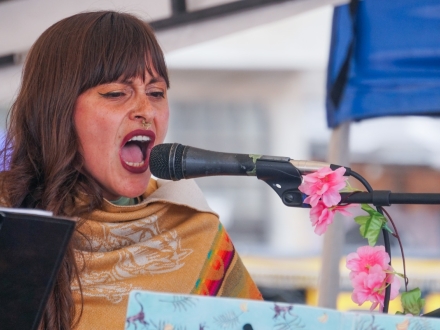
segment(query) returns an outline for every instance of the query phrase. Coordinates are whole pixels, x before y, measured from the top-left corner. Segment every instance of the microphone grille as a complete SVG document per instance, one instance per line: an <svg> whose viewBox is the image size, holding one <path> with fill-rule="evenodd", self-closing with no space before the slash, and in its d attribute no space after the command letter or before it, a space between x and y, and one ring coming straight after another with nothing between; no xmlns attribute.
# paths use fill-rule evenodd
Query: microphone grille
<svg viewBox="0 0 440 330"><path fill-rule="evenodd" d="M169 156L172 144L168 143L169 144L160 144L153 147L151 151L150 156L149 164L151 173L155 176L159 178L164 179L171 180L170 172L169 167Z"/></svg>
<svg viewBox="0 0 440 330"><path fill-rule="evenodd" d="M173 170L174 168L174 176L173 180L179 180L184 178L183 170L183 166L182 162L183 158L183 153L185 149L185 147L181 144L177 144L177 146L175 150L174 163Z"/></svg>

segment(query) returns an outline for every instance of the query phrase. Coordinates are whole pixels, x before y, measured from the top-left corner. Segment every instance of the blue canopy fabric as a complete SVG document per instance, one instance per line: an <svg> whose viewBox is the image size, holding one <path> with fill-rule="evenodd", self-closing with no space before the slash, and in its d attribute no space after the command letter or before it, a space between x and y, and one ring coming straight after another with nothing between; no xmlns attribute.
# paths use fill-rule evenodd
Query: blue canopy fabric
<svg viewBox="0 0 440 330"><path fill-rule="evenodd" d="M355 121L382 116L425 115L440 115L440 0L352 0L350 4L336 7L334 11L331 44L327 80L327 95L326 102L328 126L332 128L346 121Z"/></svg>

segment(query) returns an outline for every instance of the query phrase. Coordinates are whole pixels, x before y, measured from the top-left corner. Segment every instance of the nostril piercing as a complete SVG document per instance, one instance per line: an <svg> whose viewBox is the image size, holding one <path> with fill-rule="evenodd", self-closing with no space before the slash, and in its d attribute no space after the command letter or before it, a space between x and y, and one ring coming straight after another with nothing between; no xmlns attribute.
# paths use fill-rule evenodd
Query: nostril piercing
<svg viewBox="0 0 440 330"><path fill-rule="evenodd" d="M142 120L142 124L145 130L146 129L147 129L151 127L151 123L145 121L145 119Z"/></svg>

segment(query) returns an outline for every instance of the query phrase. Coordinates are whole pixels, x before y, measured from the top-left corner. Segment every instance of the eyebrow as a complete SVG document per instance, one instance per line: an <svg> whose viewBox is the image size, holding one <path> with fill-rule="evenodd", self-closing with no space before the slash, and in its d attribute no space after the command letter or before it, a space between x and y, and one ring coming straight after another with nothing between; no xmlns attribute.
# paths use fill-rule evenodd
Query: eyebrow
<svg viewBox="0 0 440 330"><path fill-rule="evenodd" d="M155 77L152 77L148 83L149 84L159 82L165 82L165 79L163 77L159 76Z"/></svg>

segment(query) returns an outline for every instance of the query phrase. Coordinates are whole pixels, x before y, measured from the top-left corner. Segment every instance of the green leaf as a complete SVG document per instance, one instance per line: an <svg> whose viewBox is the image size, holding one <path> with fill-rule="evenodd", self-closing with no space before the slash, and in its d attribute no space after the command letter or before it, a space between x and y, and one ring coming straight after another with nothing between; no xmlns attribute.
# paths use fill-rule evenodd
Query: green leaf
<svg viewBox="0 0 440 330"><path fill-rule="evenodd" d="M362 237L367 238L368 242L370 246L374 246L377 242L382 228L387 222L386 218L381 214L366 204L362 204L362 209L366 211L370 215L364 216L358 216L354 218L355 222L360 225L360 233Z"/></svg>
<svg viewBox="0 0 440 330"><path fill-rule="evenodd" d="M416 316L420 315L423 307L425 303L425 299L421 299L421 292L419 288L417 288L410 291L402 293L401 297L401 301L402 305L404 311L403 314L411 314Z"/></svg>
<svg viewBox="0 0 440 330"><path fill-rule="evenodd" d="M361 204L361 208L365 211L371 215L373 215L377 213L380 215L382 215L374 209L372 207L367 204Z"/></svg>

